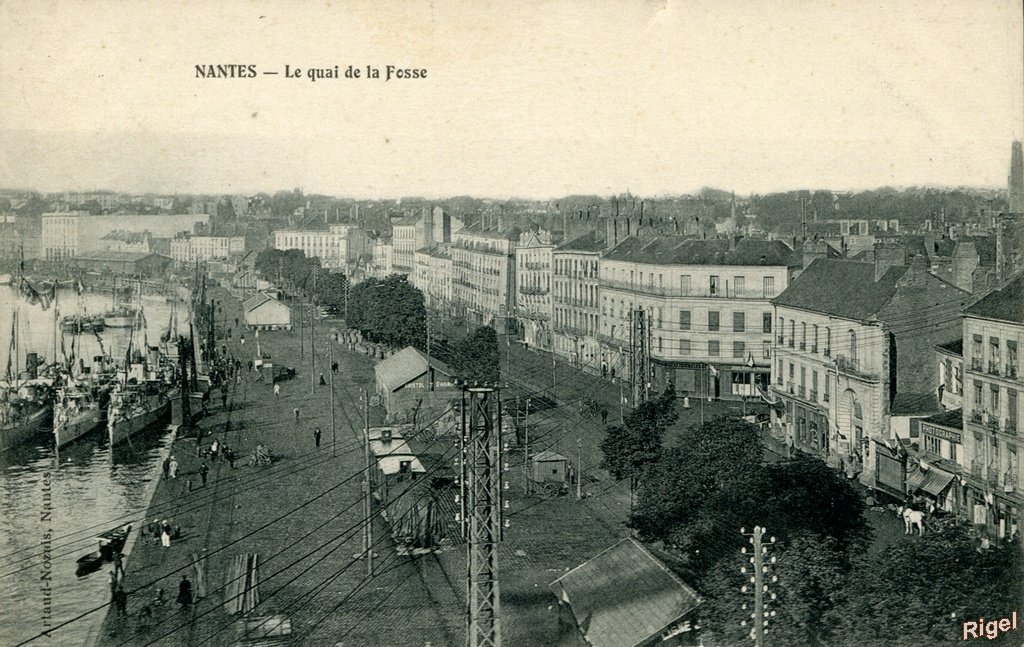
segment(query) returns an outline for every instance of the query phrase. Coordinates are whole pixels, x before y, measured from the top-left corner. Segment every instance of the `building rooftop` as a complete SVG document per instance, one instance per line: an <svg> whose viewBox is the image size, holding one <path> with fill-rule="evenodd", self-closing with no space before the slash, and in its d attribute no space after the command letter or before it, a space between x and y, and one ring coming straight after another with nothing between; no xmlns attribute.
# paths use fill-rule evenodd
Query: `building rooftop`
<svg viewBox="0 0 1024 647"><path fill-rule="evenodd" d="M97 251L93 252L82 252L71 259L76 260L106 261L115 262L131 262L140 260L145 258L156 257L161 259L172 260L168 257L159 254L147 252L107 251Z"/></svg>
<svg viewBox="0 0 1024 647"><path fill-rule="evenodd" d="M701 597L633 538L627 538L559 578L549 586L560 599L568 602L587 643L593 647L632 647L648 643L649 638L658 634L703 603Z"/></svg>
<svg viewBox="0 0 1024 647"><path fill-rule="evenodd" d="M579 252L589 252L594 253L603 251L606 245L603 239L594 231L591 231L561 244L556 247L556 251Z"/></svg>
<svg viewBox="0 0 1024 647"><path fill-rule="evenodd" d="M940 351L959 356L963 356L963 341L961 337L937 346L935 347Z"/></svg>
<svg viewBox="0 0 1024 647"><path fill-rule="evenodd" d="M415 253L428 255L435 258L446 259L451 259L450 253L446 250L435 247L425 247L416 250Z"/></svg>
<svg viewBox="0 0 1024 647"><path fill-rule="evenodd" d="M930 423L956 429L963 429L963 414L962 409L954 409L935 414L922 419L921 422Z"/></svg>
<svg viewBox="0 0 1024 647"><path fill-rule="evenodd" d="M1024 272L1021 272L1000 288L993 290L966 309L965 313L971 316L986 319L993 319L1020 324L1024 324Z"/></svg>
<svg viewBox="0 0 1024 647"><path fill-rule="evenodd" d="M413 226L418 224L423 216L415 215L410 216L406 216L392 223L392 226Z"/></svg>
<svg viewBox="0 0 1024 647"><path fill-rule="evenodd" d="M897 393L892 402L890 409L890 414L896 416L907 416L929 414L941 410L937 397L935 393Z"/></svg>
<svg viewBox="0 0 1024 647"><path fill-rule="evenodd" d="M668 264L689 265L745 266L775 266L794 267L800 265L799 255L782 241L744 238L737 241L726 239L697 239L678 235L657 237L649 240L633 237L627 238L605 254L605 260L664 265Z"/></svg>
<svg viewBox="0 0 1024 647"><path fill-rule="evenodd" d="M424 353L411 346L409 346L377 364L374 368L378 383L390 392L401 387L422 375L428 370L428 358ZM453 375L450 369L438 360L431 356L429 363L436 370L449 376Z"/></svg>
<svg viewBox="0 0 1024 647"><path fill-rule="evenodd" d="M457 232L453 232L453 236L458 235L492 239L517 241L522 231L519 227L514 226L500 230L487 229L483 229L481 225L478 223L464 227Z"/></svg>
<svg viewBox="0 0 1024 647"><path fill-rule="evenodd" d="M815 259L785 290L771 302L776 305L787 306L853 319L864 320L872 318L889 300L896 291L898 281L909 268L905 266L890 267L877 282L874 277L875 264L848 260Z"/></svg>

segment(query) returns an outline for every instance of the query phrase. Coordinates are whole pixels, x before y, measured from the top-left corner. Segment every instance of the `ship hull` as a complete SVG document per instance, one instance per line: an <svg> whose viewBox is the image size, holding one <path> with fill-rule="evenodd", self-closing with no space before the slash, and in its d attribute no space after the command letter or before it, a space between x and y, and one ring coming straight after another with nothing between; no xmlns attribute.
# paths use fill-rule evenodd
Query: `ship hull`
<svg viewBox="0 0 1024 647"><path fill-rule="evenodd" d="M101 412L99 406L97 406L79 414L65 424L61 425L54 425L54 431L55 441L58 448L62 447L93 431L101 426Z"/></svg>
<svg viewBox="0 0 1024 647"><path fill-rule="evenodd" d="M0 427L0 452L29 442L38 438L52 421L52 407L48 406L41 408L19 424Z"/></svg>
<svg viewBox="0 0 1024 647"><path fill-rule="evenodd" d="M110 328L129 328L133 326L134 318L127 316L111 316L109 317L104 317L103 322L104 326Z"/></svg>
<svg viewBox="0 0 1024 647"><path fill-rule="evenodd" d="M164 396L160 404L130 417L126 417L119 415L109 414L108 425L108 433L111 447L126 441L133 435L161 421L169 418L171 410L170 400Z"/></svg>

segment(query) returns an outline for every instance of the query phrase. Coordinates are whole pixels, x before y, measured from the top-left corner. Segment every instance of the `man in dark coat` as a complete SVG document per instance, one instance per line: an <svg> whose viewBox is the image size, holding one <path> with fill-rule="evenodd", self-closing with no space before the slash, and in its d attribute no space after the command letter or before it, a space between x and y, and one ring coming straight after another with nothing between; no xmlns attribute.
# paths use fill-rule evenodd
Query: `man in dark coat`
<svg viewBox="0 0 1024 647"><path fill-rule="evenodd" d="M321 439L321 429L318 427L316 427L314 433L315 446L318 448L320 447Z"/></svg>
<svg viewBox="0 0 1024 647"><path fill-rule="evenodd" d="M190 606L192 603L192 584L184 574L180 583L179 584L179 591L177 600L183 608Z"/></svg>
<svg viewBox="0 0 1024 647"><path fill-rule="evenodd" d="M207 482L207 478L209 469L205 462L201 464L199 470L199 474L200 474L203 486L205 486Z"/></svg>

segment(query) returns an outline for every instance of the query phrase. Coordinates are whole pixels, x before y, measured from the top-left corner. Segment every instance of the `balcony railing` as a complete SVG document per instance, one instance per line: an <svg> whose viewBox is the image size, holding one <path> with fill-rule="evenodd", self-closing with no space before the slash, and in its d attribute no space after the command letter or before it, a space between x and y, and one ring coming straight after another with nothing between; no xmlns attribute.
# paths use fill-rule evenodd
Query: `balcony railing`
<svg viewBox="0 0 1024 647"><path fill-rule="evenodd" d="M1013 379L1017 379L1018 371L1016 365L1016 361L1007 365L1006 370L1006 377Z"/></svg>
<svg viewBox="0 0 1024 647"><path fill-rule="evenodd" d="M999 431L998 419L994 417L989 417L985 425L989 430L994 431Z"/></svg>
<svg viewBox="0 0 1024 647"><path fill-rule="evenodd" d="M801 342L799 345L799 350L804 351L806 350L806 344L805 342Z"/></svg>
<svg viewBox="0 0 1024 647"><path fill-rule="evenodd" d="M783 345L784 343L784 336L782 335L778 335L777 338L777 342L779 345Z"/></svg>
<svg viewBox="0 0 1024 647"><path fill-rule="evenodd" d="M1018 483L1017 474L1011 471L1008 471L1004 474L1002 486L1005 493L1011 493L1017 489Z"/></svg>
<svg viewBox="0 0 1024 647"><path fill-rule="evenodd" d="M869 381L878 381L878 375L866 371L861 368L859 361L840 355L836 357L835 363L839 372L843 373L849 376Z"/></svg>
<svg viewBox="0 0 1024 647"><path fill-rule="evenodd" d="M1011 434L1016 434L1017 430L1017 423L1016 419L1012 418L1004 419L1004 424L1003 428L1006 433Z"/></svg>
<svg viewBox="0 0 1024 647"><path fill-rule="evenodd" d="M804 385L800 385L797 389L797 394L799 398L805 399L806 397L806 389Z"/></svg>
<svg viewBox="0 0 1024 647"><path fill-rule="evenodd" d="M979 424L983 422L983 417L981 411L977 410L971 411L970 420L971 422Z"/></svg>
<svg viewBox="0 0 1024 647"><path fill-rule="evenodd" d="M998 363L994 362L990 362L988 366L988 373L992 375L996 375L996 376L1000 375L1000 368Z"/></svg>
<svg viewBox="0 0 1024 647"><path fill-rule="evenodd" d="M979 479L983 478L984 465L982 461L978 460L973 460L970 464L970 472L971 476Z"/></svg>
<svg viewBox="0 0 1024 647"><path fill-rule="evenodd" d="M973 357L971 360L970 369L977 371L982 371L982 362L981 358L977 357Z"/></svg>
<svg viewBox="0 0 1024 647"><path fill-rule="evenodd" d="M818 400L818 392L815 390L810 390L809 393L809 399L812 401L817 402Z"/></svg>
<svg viewBox="0 0 1024 647"><path fill-rule="evenodd" d="M830 401L830 395L828 392L824 392L822 398L823 402L827 402L826 403Z"/></svg>
<svg viewBox="0 0 1024 647"><path fill-rule="evenodd" d="M589 331L577 327L566 325L556 325L553 326L555 331L566 335L582 337L592 335Z"/></svg>

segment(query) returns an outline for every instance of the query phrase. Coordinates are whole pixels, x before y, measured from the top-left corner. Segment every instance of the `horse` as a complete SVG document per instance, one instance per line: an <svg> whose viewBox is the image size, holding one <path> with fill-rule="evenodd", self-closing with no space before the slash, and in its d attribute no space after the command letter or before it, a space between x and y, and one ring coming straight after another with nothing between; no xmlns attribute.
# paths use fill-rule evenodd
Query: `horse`
<svg viewBox="0 0 1024 647"><path fill-rule="evenodd" d="M903 519L905 526L905 534L912 535L915 525L919 535L923 535L924 529L924 513L905 506L900 506L897 510L897 514Z"/></svg>

